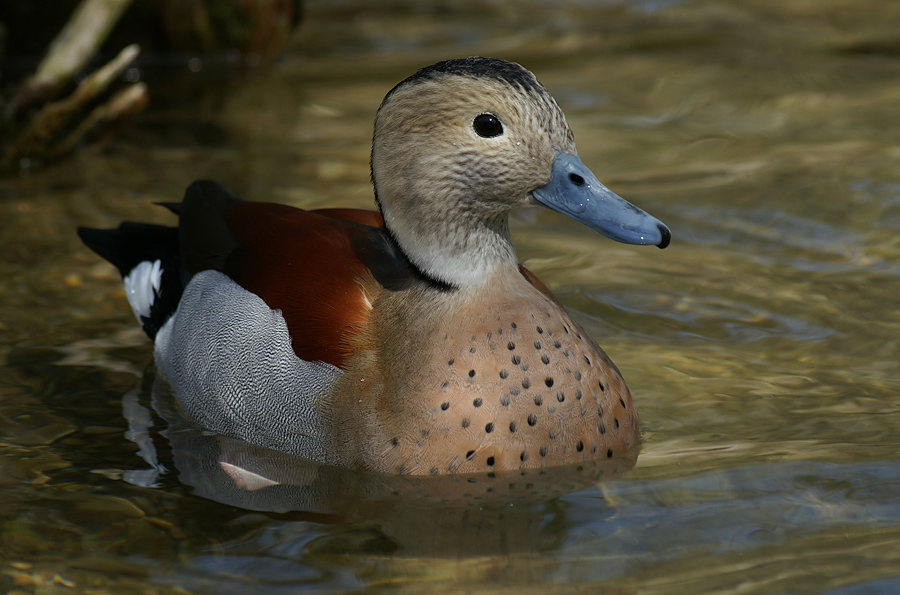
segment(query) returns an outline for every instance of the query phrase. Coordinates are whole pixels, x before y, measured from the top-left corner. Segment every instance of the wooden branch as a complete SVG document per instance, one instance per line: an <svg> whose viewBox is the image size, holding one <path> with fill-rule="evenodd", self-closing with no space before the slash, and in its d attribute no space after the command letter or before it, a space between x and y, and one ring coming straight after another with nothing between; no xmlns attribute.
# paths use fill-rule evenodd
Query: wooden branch
<svg viewBox="0 0 900 595"><path fill-rule="evenodd" d="M126 8L131 4L133 0L83 0L60 33L55 38L35 73L24 82L8 106L6 117L13 118L35 103L52 99L61 88L72 80L86 65L106 38Z"/></svg>
<svg viewBox="0 0 900 595"><path fill-rule="evenodd" d="M59 159L83 144L90 145L92 149L102 148L111 140L117 130L126 122L145 109L149 102L149 96L147 86L143 83L136 83L118 91L109 101L95 108L77 127L68 137L56 146L48 155L49 160Z"/></svg>
<svg viewBox="0 0 900 595"><path fill-rule="evenodd" d="M49 150L53 139L83 111L89 103L102 93L137 56L141 50L134 44L123 49L113 60L84 79L70 96L58 101L46 104L31 118L25 128L7 148L5 158L8 163L20 157L27 156L41 156ZM58 149L53 151L54 154L59 153Z"/></svg>

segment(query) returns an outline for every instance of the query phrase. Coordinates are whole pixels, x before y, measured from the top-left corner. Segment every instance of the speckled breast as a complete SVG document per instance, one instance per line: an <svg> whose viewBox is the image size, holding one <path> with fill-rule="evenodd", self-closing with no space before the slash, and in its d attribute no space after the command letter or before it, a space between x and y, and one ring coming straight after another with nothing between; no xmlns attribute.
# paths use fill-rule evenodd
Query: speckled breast
<svg viewBox="0 0 900 595"><path fill-rule="evenodd" d="M639 420L629 391L615 366L591 338L555 303L547 300L539 308L491 309L471 313L464 325L465 332L446 333L432 338L421 398L417 405L421 412L384 445L394 473L436 474L485 472L559 465L614 455L632 447L638 440Z"/></svg>

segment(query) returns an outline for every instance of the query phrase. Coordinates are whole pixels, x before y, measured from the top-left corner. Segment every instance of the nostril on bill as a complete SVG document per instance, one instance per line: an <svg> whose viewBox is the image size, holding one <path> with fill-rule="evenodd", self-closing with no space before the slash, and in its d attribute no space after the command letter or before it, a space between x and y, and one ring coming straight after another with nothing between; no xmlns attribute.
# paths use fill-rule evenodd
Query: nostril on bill
<svg viewBox="0 0 900 595"><path fill-rule="evenodd" d="M581 176L575 173L570 173L569 176L570 181L575 185L580 187L585 185L585 179Z"/></svg>

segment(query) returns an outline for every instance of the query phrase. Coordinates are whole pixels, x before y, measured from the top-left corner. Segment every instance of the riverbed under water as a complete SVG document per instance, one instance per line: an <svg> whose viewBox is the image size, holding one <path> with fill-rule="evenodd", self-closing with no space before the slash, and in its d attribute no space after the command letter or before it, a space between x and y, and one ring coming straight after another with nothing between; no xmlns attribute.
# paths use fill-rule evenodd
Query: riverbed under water
<svg viewBox="0 0 900 595"><path fill-rule="evenodd" d="M281 61L177 100L160 101L108 150L0 182L0 584L9 592L257 593L822 593L846 595L900 592L900 43L900 4L875 0L614 1L372 2L308 2L303 23ZM548 211L517 212L510 223L521 260L547 284L622 369L642 417L642 445L637 461L511 476L438 479L391 478L311 468L193 429L168 408L165 392L152 381L152 346L136 326L116 272L78 242L75 226L111 227L126 219L173 223L172 216L152 203L177 200L192 179L215 178L246 199L283 201L300 207L374 206L367 168L372 119L382 96L399 80L433 61L476 54L516 60L535 72L565 110L582 158L606 185L670 225L673 242L667 250L618 245L572 221ZM222 459L270 473L280 485L242 491L222 471ZM202 90L217 56L187 83Z"/></svg>

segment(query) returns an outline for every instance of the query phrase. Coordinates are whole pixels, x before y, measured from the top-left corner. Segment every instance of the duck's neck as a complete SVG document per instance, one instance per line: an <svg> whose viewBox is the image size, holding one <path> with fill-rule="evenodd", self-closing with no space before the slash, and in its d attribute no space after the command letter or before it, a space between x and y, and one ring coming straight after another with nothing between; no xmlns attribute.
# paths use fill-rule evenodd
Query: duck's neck
<svg viewBox="0 0 900 595"><path fill-rule="evenodd" d="M508 216L505 212L489 218L479 217L466 213L416 213L420 216L403 216L382 205L382 213L389 231L410 261L429 278L456 288L465 289L482 286L502 272L518 270L518 260L509 234Z"/></svg>

